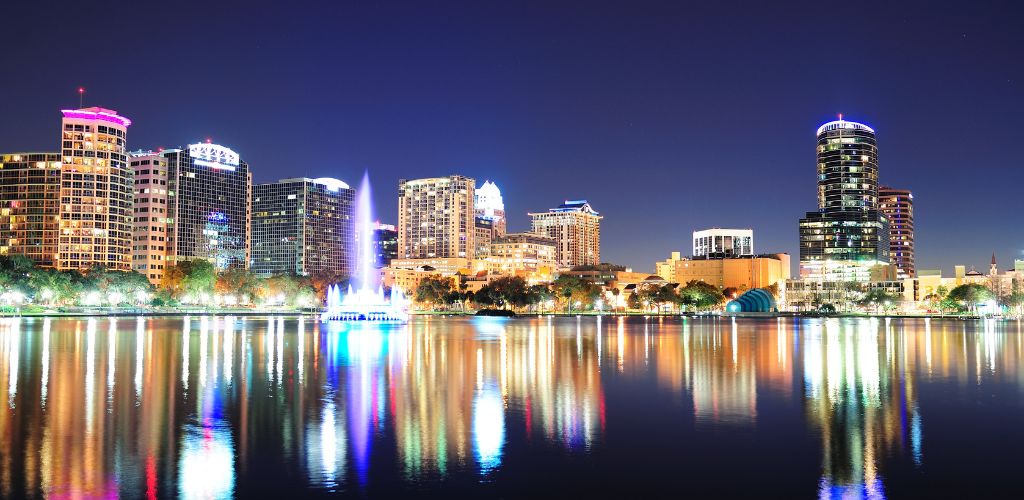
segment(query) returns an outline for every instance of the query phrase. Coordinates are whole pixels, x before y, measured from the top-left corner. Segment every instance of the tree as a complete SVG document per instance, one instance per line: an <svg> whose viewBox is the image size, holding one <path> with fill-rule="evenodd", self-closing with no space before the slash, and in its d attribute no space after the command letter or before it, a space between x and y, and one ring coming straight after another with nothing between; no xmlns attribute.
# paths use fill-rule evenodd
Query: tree
<svg viewBox="0 0 1024 500"><path fill-rule="evenodd" d="M992 290L980 284L974 283L968 283L953 288L949 293L947 298L957 303L970 312L974 314L977 310L977 304L996 299Z"/></svg>
<svg viewBox="0 0 1024 500"><path fill-rule="evenodd" d="M494 305L500 308L509 308L516 309L531 304L530 290L524 278L515 276L497 278L483 286L474 296L475 301L483 305Z"/></svg>
<svg viewBox="0 0 1024 500"><path fill-rule="evenodd" d="M552 286L555 296L563 299L567 308L571 309L574 303L580 303L580 307L591 307L596 300L600 297L602 290L600 286L592 282L578 277L566 275L560 275L554 282Z"/></svg>
<svg viewBox="0 0 1024 500"><path fill-rule="evenodd" d="M230 296L237 296L237 302L254 301L260 293L262 284L260 279L256 275L249 271L242 268L232 268L221 272L217 277L214 288L215 292L219 295Z"/></svg>
<svg viewBox="0 0 1024 500"><path fill-rule="evenodd" d="M78 297L75 283L72 278L71 273L77 274L77 271L63 272L52 269L36 268L29 271L28 286L32 291L36 301L48 305L52 305L75 301Z"/></svg>
<svg viewBox="0 0 1024 500"><path fill-rule="evenodd" d="M213 264L203 259L179 261L175 264L166 267L162 283L162 287L170 292L172 299L195 303L202 302L204 296L209 298L214 292L217 276Z"/></svg>
<svg viewBox="0 0 1024 500"><path fill-rule="evenodd" d="M414 300L417 302L434 306L447 304L446 300L450 299L450 294L455 290L451 279L438 276L429 276L420 280L414 292Z"/></svg>
<svg viewBox="0 0 1024 500"><path fill-rule="evenodd" d="M329 271L322 271L324 272L314 273L309 277L311 285L315 291L317 300L321 303L325 303L329 287L333 285L338 285L344 291L349 285L351 281L349 277L341 273Z"/></svg>
<svg viewBox="0 0 1024 500"><path fill-rule="evenodd" d="M893 306L899 301L899 297L884 290L877 288L873 288L866 293L856 302L859 306L867 308L869 307L874 308L876 315L882 307L888 309Z"/></svg>
<svg viewBox="0 0 1024 500"><path fill-rule="evenodd" d="M719 306L725 301L725 297L719 289L713 285L697 280L691 280L679 292L682 304L693 307L696 310L707 310Z"/></svg>
<svg viewBox="0 0 1024 500"><path fill-rule="evenodd" d="M29 273L34 268L34 264L28 257L18 254L0 256L0 291L17 291L23 294L27 294L30 290L28 284Z"/></svg>

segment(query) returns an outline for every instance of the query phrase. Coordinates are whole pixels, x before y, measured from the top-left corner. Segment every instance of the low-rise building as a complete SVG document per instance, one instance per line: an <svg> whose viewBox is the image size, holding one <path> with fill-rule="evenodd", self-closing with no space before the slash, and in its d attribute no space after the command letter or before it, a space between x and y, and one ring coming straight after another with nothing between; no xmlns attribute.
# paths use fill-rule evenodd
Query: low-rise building
<svg viewBox="0 0 1024 500"><path fill-rule="evenodd" d="M533 233L512 233L496 239L491 243L490 254L487 258L487 268L491 273L509 275L534 274L546 274L550 277L557 264L556 257L556 244L554 238Z"/></svg>
<svg viewBox="0 0 1024 500"><path fill-rule="evenodd" d="M683 258L679 252L673 252L669 259L656 263L656 273L669 282L684 284L690 281L702 281L716 286L721 289L732 288L743 290L755 288L766 288L776 284L781 291L784 283L790 276L790 256L784 253L732 258Z"/></svg>

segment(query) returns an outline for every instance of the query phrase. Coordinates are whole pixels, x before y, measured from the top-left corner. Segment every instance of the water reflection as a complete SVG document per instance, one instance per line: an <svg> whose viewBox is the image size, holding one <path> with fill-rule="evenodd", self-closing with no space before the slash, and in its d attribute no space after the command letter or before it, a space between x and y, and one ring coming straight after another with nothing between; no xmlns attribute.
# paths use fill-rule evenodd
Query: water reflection
<svg viewBox="0 0 1024 500"><path fill-rule="evenodd" d="M484 485L502 480L502 470L528 468L538 453L564 452L563 461L600 459L614 467L629 466L630 438L682 429L692 438L706 432L752 431L800 436L810 429L817 443L817 492L820 498L885 497L887 464L904 457L909 466L922 470L935 443L921 408L921 385L931 383L953 384L954 397L971 398L973 388L987 384L1024 386L1020 323L907 320L778 320L577 318L512 320L425 318L404 326L322 324L293 317L226 317L183 318L0 319L0 384L6 391L0 422L0 496L38 496L219 497L260 493L264 487L360 492L374 489L375 479L413 485L468 480ZM690 413L691 428L683 417L649 418L650 429L610 425L609 411L633 412L633 390L655 392L675 403L663 412ZM776 415L792 406L803 422L784 421Z"/></svg>

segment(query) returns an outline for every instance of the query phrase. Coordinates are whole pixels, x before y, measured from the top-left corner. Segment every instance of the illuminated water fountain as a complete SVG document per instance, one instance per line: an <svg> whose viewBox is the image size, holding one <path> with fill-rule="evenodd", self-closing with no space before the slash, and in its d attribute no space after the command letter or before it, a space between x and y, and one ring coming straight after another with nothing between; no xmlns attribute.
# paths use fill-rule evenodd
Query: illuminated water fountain
<svg viewBox="0 0 1024 500"><path fill-rule="evenodd" d="M355 229L357 244L356 291L350 284L344 294L338 285L330 286L327 295L326 308L322 316L322 321L407 321L409 302L400 290L393 288L389 294L385 294L383 288L378 282L378 275L375 269L374 231L368 174L364 174L357 196L355 212Z"/></svg>

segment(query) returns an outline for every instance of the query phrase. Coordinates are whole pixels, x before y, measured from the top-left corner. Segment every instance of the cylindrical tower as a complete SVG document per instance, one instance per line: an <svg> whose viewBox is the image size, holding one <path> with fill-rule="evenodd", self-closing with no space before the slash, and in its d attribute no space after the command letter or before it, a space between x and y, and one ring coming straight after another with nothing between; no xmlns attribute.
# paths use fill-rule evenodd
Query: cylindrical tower
<svg viewBox="0 0 1024 500"><path fill-rule="evenodd" d="M878 164L876 139L874 130L864 124L843 120L841 116L839 120L828 122L819 127L817 131L818 208L824 213L878 210Z"/></svg>
<svg viewBox="0 0 1024 500"><path fill-rule="evenodd" d="M131 121L112 110L98 107L62 110L61 154L62 158L60 221L57 267L61 269L83 269L95 264L110 269L126 271L131 269L133 201L134 186L133 173L127 162L125 135Z"/></svg>

